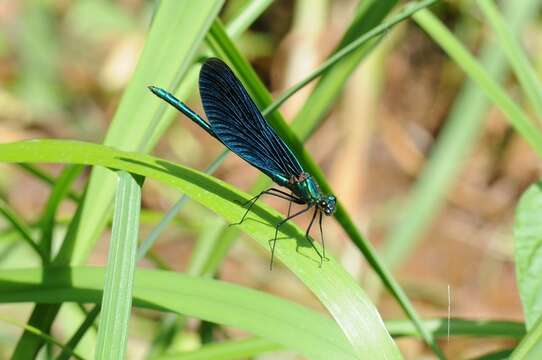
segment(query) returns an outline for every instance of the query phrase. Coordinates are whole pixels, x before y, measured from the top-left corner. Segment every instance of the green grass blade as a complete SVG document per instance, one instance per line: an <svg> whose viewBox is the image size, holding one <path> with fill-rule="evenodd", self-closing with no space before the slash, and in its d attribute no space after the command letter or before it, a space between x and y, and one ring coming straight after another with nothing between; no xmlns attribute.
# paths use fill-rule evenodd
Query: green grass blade
<svg viewBox="0 0 542 360"><path fill-rule="evenodd" d="M449 319L443 318L441 319L430 319L424 321L425 326L435 337L442 338L447 338L448 334L448 324L450 331L450 336L496 337L503 337L515 339L521 339L525 334L525 328L523 323L507 321L483 320ZM410 336L419 337L416 329L411 322L403 320L396 321L391 320L385 322L388 331L395 337Z"/></svg>
<svg viewBox="0 0 542 360"><path fill-rule="evenodd" d="M542 136L539 130L533 124L525 113L506 93L490 76L480 63L474 58L443 24L442 22L429 11L424 9L413 15L415 20L456 62L467 74L485 93L503 113L508 121L533 149L538 155L542 157Z"/></svg>
<svg viewBox="0 0 542 360"><path fill-rule="evenodd" d="M542 122L542 83L527 57L527 55L520 44L516 36L507 23L500 14L496 6L492 0L478 0L478 3L485 16L488 20L493 30L502 49L506 54L518 79L532 106L538 116L539 124ZM532 4L536 1L530 1Z"/></svg>
<svg viewBox="0 0 542 360"><path fill-rule="evenodd" d="M92 327L99 314L100 314L101 306L97 304L89 311L83 322L69 340L66 344L67 349L75 349L80 341L86 333L88 329ZM63 350L55 360L69 360L70 354L67 350Z"/></svg>
<svg viewBox="0 0 542 360"><path fill-rule="evenodd" d="M216 359L222 359L222 360L243 358L260 354L269 351L285 349L284 346L262 338L248 338L248 339L228 341L203 346L199 349L191 352L174 353L153 358L153 360L162 360L183 358L183 360ZM461 319L450 319L450 336L457 336L488 337L499 337L515 339L521 339L525 334L525 329L523 323L504 321L481 321ZM401 337L406 336L419 337L417 330L410 321L398 320L389 320L384 322L387 329L393 337ZM441 319L432 319L424 321L424 326L438 338L448 338L448 318Z"/></svg>
<svg viewBox="0 0 542 360"><path fill-rule="evenodd" d="M163 160L144 155L119 151L99 145L71 141L35 140L30 142L23 142L8 144L0 144L0 161L9 162L44 162L79 163L96 165L123 170L160 181L175 187L189 195L198 202L219 214L230 222L237 222L246 210L239 204L249 199L250 195L243 193L220 181L198 172ZM306 284L341 325L356 345L356 352L370 354L376 358L382 357L395 358L400 356L395 345L384 328L379 314L358 285L344 270L341 266L332 259L319 268L319 259L305 239L304 232L292 223L287 223L279 230L279 238L285 239L277 242L275 257L281 261ZM274 224L282 217L279 213L262 204L256 204L249 219L238 226L268 250L268 240L274 236Z"/></svg>
<svg viewBox="0 0 542 360"><path fill-rule="evenodd" d="M42 263L47 263L48 259L48 256L45 252L32 237L32 231L25 222L4 200L0 198L0 214L10 223L13 228L20 236L36 253L41 259Z"/></svg>
<svg viewBox="0 0 542 360"><path fill-rule="evenodd" d="M541 315L524 338L516 348L510 356L510 360L536 360L542 358L542 317Z"/></svg>
<svg viewBox="0 0 542 360"><path fill-rule="evenodd" d="M118 186L113 219L112 234L109 248L102 303L102 315L100 319L96 349L96 359L125 359L128 331L128 323L131 311L132 294L135 266L135 260L139 227L139 215L141 204L141 179L137 180L133 175L121 170L118 174Z"/></svg>
<svg viewBox="0 0 542 360"><path fill-rule="evenodd" d="M241 329L301 353L312 359L358 359L352 348L335 322L315 311L290 301L258 291L221 281L190 276L180 273L141 269L136 269L133 297L134 306L170 311ZM85 303L100 301L105 269L91 267L83 268L74 268L53 268L45 274L42 269L22 269L3 271L0 275L0 302L23 302L38 295L46 302L61 302L69 300Z"/></svg>
<svg viewBox="0 0 542 360"><path fill-rule="evenodd" d="M252 23L272 4L273 0L253 0L248 2L245 6L235 18L226 26L228 34L233 38L235 38L239 36L247 30Z"/></svg>
<svg viewBox="0 0 542 360"><path fill-rule="evenodd" d="M542 314L542 297L540 291L542 288L542 256L542 222L540 221L542 214L542 182L538 182L530 186L523 194L516 209L516 216L514 225L515 255L516 276L521 300L523 306L526 328L530 330Z"/></svg>
<svg viewBox="0 0 542 360"><path fill-rule="evenodd" d="M53 266L64 266L68 264L70 260L74 242L79 226L81 215L82 207L78 207L76 212L72 218L69 225L60 249L53 261ZM28 321L28 325L38 328L44 332L49 332L53 322L60 309L60 304L45 304L37 303L32 312ZM34 358L44 343L41 337L35 336L33 333L25 331L18 341L11 359L23 359Z"/></svg>
<svg viewBox="0 0 542 360"><path fill-rule="evenodd" d="M58 207L62 201L69 193L71 184L75 181L83 169L83 166L77 165L70 165L65 168L61 174L56 180L53 186L40 220L41 234L40 246L47 256L46 260L48 265L52 256L52 248L53 232L55 224L55 220Z"/></svg>
<svg viewBox="0 0 542 360"><path fill-rule="evenodd" d="M53 337L37 328L26 324L22 324L12 320L5 317L0 317L0 321L2 321L18 327L24 329L25 332L31 333L40 338L45 342L50 343L48 344L53 344L59 347L70 356L72 356L77 359L81 360L85 359L83 357L75 352L67 346L65 346L59 341Z"/></svg>
<svg viewBox="0 0 542 360"><path fill-rule="evenodd" d="M397 267L410 253L425 230L446 200L446 194L452 186L470 149L474 146L480 132L484 115L489 109L489 100L473 81L467 81L461 90L446 121L443 129L436 142L432 147L431 155L408 198L401 213L398 223L387 237L382 253L386 262L392 269ZM505 58L496 43L488 42L482 48L480 52L480 63L491 78L498 82L505 76L507 67ZM512 31L517 31L520 26L536 13L536 9L539 5L531 0L508 2L505 11L507 21Z"/></svg>
<svg viewBox="0 0 542 360"><path fill-rule="evenodd" d="M24 170L38 179L49 185L54 185L55 181L55 178L47 173L47 172L29 164L18 164L20 168ZM79 202L79 195L74 192L70 190L68 193L68 198L76 202Z"/></svg>

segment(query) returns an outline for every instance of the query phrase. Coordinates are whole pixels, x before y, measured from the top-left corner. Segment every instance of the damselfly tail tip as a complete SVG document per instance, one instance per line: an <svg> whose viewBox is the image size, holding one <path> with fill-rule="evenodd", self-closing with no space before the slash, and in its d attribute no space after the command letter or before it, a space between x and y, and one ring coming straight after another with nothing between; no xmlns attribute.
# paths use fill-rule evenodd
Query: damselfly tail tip
<svg viewBox="0 0 542 360"><path fill-rule="evenodd" d="M157 94L158 91L159 93L159 88L155 86L149 85L151 86L147 86L148 89L155 94Z"/></svg>

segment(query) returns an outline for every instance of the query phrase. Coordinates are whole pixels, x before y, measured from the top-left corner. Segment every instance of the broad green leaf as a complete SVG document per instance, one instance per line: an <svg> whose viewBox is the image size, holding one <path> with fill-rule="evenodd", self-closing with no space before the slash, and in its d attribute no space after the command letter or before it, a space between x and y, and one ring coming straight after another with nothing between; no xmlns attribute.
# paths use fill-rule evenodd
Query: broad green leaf
<svg viewBox="0 0 542 360"><path fill-rule="evenodd" d="M118 174L118 182L113 219L112 232L109 248L102 302L102 313L100 319L96 350L96 359L125 359L128 333L128 323L131 311L132 293L139 225L139 217L141 202L141 188L134 176L121 170Z"/></svg>
<svg viewBox="0 0 542 360"><path fill-rule="evenodd" d="M542 214L542 182L538 182L530 186L521 197L519 204L516 210L516 215L514 227L515 249L515 256L516 274L520 296L523 306L526 325L527 329L531 329L535 323L542 315Z"/></svg>
<svg viewBox="0 0 542 360"><path fill-rule="evenodd" d="M118 169L154 179L175 187L190 195L196 201L219 214L230 222L238 222L245 210L239 203L248 200L249 196L220 181L202 173L156 158L145 155L118 151L104 146L72 141L47 140L0 144L0 161L9 162L80 163ZM344 332L356 346L355 351L359 354L363 353L375 358L401 358L398 350L385 329L378 313L357 283L350 277L338 263L331 259L319 267L320 260L306 240L302 231L292 223L287 223L280 229L275 254L319 299L341 326ZM274 224L282 218L279 213L261 204L257 204L247 220L238 226L268 250L268 242L274 235Z"/></svg>

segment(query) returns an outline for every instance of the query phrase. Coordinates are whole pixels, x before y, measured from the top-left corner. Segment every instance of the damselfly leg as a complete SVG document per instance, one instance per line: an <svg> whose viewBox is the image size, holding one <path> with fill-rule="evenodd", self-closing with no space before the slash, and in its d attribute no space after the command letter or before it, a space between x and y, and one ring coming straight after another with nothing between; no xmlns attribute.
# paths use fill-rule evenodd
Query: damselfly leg
<svg viewBox="0 0 542 360"><path fill-rule="evenodd" d="M271 259L270 268L272 271L272 263L273 265L275 247L278 235L278 231L281 226L288 221L306 212L311 209L314 205L309 205L300 211L295 213L292 215L287 217L278 223L275 227L275 234L274 239L270 240L271 244ZM306 233L306 237L309 242L322 261L323 257L319 250L315 246L313 242L309 236L309 232L315 217L315 215L318 210L319 209L315 209L315 213L308 228Z"/></svg>
<svg viewBox="0 0 542 360"><path fill-rule="evenodd" d="M278 197L290 201L290 205L292 201L299 204L305 204L302 200L294 196L279 189L274 188L270 188L261 192L257 195L248 200L241 205L244 206L249 205L247 209L239 222L230 224L230 225L238 225L243 222L253 206L260 197L264 195L270 195Z"/></svg>

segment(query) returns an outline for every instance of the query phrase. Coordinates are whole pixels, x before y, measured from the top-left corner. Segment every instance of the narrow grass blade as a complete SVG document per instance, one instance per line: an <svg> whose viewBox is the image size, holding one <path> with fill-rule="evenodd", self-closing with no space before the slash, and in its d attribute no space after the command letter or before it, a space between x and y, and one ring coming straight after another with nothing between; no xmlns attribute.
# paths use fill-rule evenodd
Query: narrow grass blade
<svg viewBox="0 0 542 360"><path fill-rule="evenodd" d="M59 252L55 257L51 266L64 266L68 264L70 260L74 242L79 226L82 211L82 207L78 207L70 222ZM28 324L39 329L44 332L48 333L57 314L60 309L61 304L47 304L37 303L34 308L29 318ZM44 343L42 339L30 332L25 331L18 341L11 359L23 359L34 358ZM62 151L60 148L58 151Z"/></svg>
<svg viewBox="0 0 542 360"><path fill-rule="evenodd" d="M501 47L511 64L524 92L525 92L533 108L538 116L539 125L542 124L542 84L538 75L528 59L527 54L520 44L516 34L511 30L509 25L500 14L496 6L492 0L478 0L478 3L485 16L488 20L494 32ZM531 6L535 6L536 1L530 0Z"/></svg>
<svg viewBox="0 0 542 360"><path fill-rule="evenodd" d="M55 220L58 207L62 201L69 193L72 182L75 181L83 169L83 166L77 165L70 165L65 168L56 180L49 197L40 220L41 236L40 246L46 255L47 264L49 263L52 256L52 248L53 232L55 224Z"/></svg>
<svg viewBox="0 0 542 360"><path fill-rule="evenodd" d="M49 185L54 185L55 181L55 178L43 170L29 164L18 164L20 168L24 170L38 179L44 182ZM79 200L79 195L72 191L68 191L68 198L76 202L80 201Z"/></svg>
<svg viewBox="0 0 542 360"><path fill-rule="evenodd" d="M510 360L536 360L542 358L542 315L539 318L526 335L510 356Z"/></svg>
<svg viewBox="0 0 542 360"><path fill-rule="evenodd" d="M96 349L96 359L125 359L128 331L128 323L131 311L133 282L134 280L135 260L139 227L139 215L141 204L141 179L137 180L133 175L121 170L118 174L118 183L112 230L107 263L102 304L103 311L100 319Z"/></svg>
<svg viewBox="0 0 542 360"><path fill-rule="evenodd" d="M516 216L514 225L515 255L516 276L521 300L523 306L526 327L529 331L542 315L542 298L540 289L542 289L542 250L542 222L540 221L542 214L542 181L532 185L524 192L516 209Z"/></svg>
<svg viewBox="0 0 542 360"><path fill-rule="evenodd" d="M77 330L72 336L66 344L67 349L76 349L79 342L83 337L86 334L87 330L91 328L100 313L101 307L99 304L96 304L87 315L83 322ZM63 350L58 356L55 360L69 360L70 356L70 352Z"/></svg>
<svg viewBox="0 0 542 360"><path fill-rule="evenodd" d="M85 360L82 356L73 351L72 349L67 346L65 346L59 341L53 337L37 328L26 324L19 323L5 317L0 317L0 321L5 322L23 329L27 332L31 333L41 338L44 342L55 345L61 348L68 355L80 360Z"/></svg>
<svg viewBox="0 0 542 360"><path fill-rule="evenodd" d="M447 338L448 334L448 326L449 324L450 336L494 337L504 337L514 339L521 339L525 334L525 328L523 323L507 321L483 320L453 319L444 318L440 319L429 319L424 321L425 326L435 337L442 338ZM404 320L391 320L385 322L388 331L395 337L409 336L420 337L412 323Z"/></svg>
<svg viewBox="0 0 542 360"><path fill-rule="evenodd" d="M227 32L232 38L236 38L246 31L253 22L272 4L273 0L253 0L248 2L245 6L239 13L227 26Z"/></svg>
<svg viewBox="0 0 542 360"><path fill-rule="evenodd" d="M31 230L21 217L2 199L0 197L0 213L11 225L20 235L23 240L33 249L40 258L43 263L47 263L48 259L47 255L44 251L33 238Z"/></svg>
<svg viewBox="0 0 542 360"><path fill-rule="evenodd" d="M243 193L224 183L199 172L159 159L145 155L119 151L100 145L71 141L44 140L40 141L34 141L5 144L0 144L0 161L9 162L52 162L93 164L126 171L163 182L179 189L206 207L214 211L230 222L237 222L246 210L239 204L249 199L250 195ZM281 227L278 235L281 240L277 242L275 254L276 258L281 261L315 294L343 328L346 334L354 344L356 353L370 354L375 358L396 358L401 356L386 330L378 313L354 279L336 262L332 258L321 267L319 258L307 242L304 232L291 222ZM281 216L278 212L262 204L258 204L253 207L250 220L242 223L239 227L257 241L264 248L268 249L268 240L274 236L275 230L274 225Z"/></svg>

